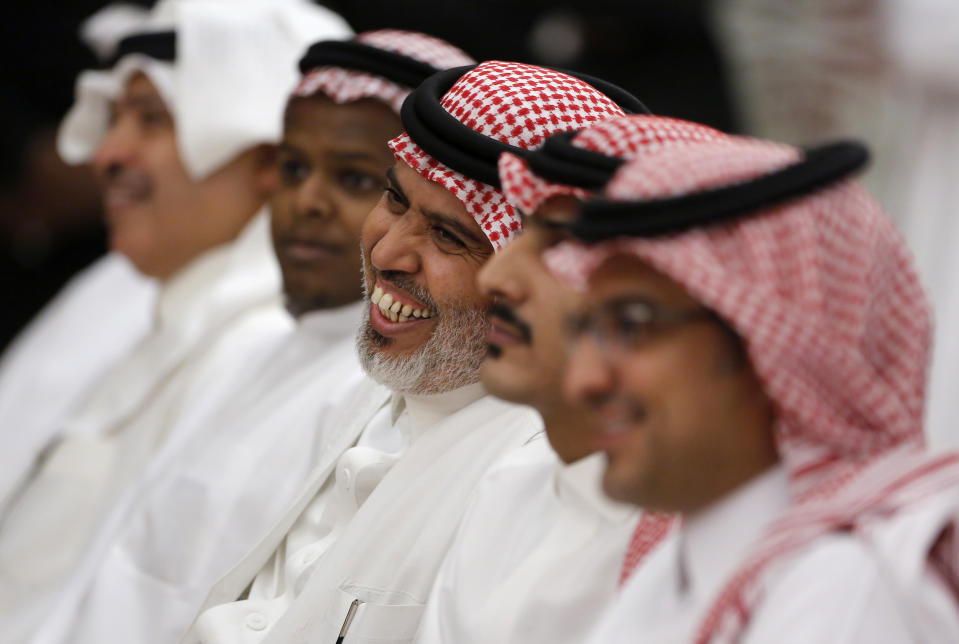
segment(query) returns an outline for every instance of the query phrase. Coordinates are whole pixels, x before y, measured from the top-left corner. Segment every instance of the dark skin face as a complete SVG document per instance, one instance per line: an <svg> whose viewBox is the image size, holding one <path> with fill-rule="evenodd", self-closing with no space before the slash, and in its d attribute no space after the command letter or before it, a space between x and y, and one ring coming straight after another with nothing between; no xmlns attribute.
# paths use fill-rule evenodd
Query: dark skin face
<svg viewBox="0 0 959 644"><path fill-rule="evenodd" d="M603 485L608 496L644 507L669 511L696 512L779 462L773 438L774 410L750 364L739 339L720 321L711 315L678 284L632 256L622 255L610 258L590 276L584 311L590 313L619 302L640 302L664 311L698 315L681 324L665 325L628 346L601 345L587 332L574 339L565 384L570 401L591 406L600 421L595 447L606 452L608 463ZM629 329L623 318L615 318L614 329Z"/></svg>
<svg viewBox="0 0 959 644"><path fill-rule="evenodd" d="M285 115L284 137L279 149L280 183L270 202L274 247L281 267L288 307L295 316L312 310L341 306L357 300L362 296L360 276L361 262L359 243L364 220L383 194L386 170L394 163L386 142L403 132L399 116L383 103L370 99L339 105L323 95L291 99Z"/></svg>
<svg viewBox="0 0 959 644"><path fill-rule="evenodd" d="M188 174L180 158L173 119L156 88L144 74L136 74L129 80L122 96L111 104L111 119L108 129L95 154L93 166L104 195L104 206L112 249L127 256L142 273L162 279L168 278L206 250L234 239L265 201L275 184L276 177L273 147L260 146L247 150L206 177L196 180Z"/></svg>
<svg viewBox="0 0 959 644"><path fill-rule="evenodd" d="M579 304L580 296L559 283L548 270L541 259L542 252L564 238L564 234L544 224L547 219L564 219L579 203L571 197L557 197L547 201L533 216L524 218L523 232L492 257L479 273L478 282L482 291L494 300L492 326L489 336L490 352L482 366L482 380L489 392L503 399L533 406L543 416L548 437L553 448L564 462L571 463L595 451L594 422L585 406L570 404L563 398L562 379L566 364L567 348L562 321Z"/></svg>

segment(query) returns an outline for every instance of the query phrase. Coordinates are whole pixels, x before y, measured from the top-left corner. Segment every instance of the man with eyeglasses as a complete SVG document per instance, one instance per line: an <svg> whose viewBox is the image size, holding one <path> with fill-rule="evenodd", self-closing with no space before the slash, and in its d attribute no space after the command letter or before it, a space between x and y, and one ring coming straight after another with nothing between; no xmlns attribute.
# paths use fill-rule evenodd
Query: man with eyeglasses
<svg viewBox="0 0 959 644"><path fill-rule="evenodd" d="M435 584L417 642L421 644L507 642L535 644L580 643L614 597L623 571L623 558L639 512L603 497L600 484L605 462L593 428L597 422L587 406L563 400L562 381L567 349L562 320L578 306L580 296L555 280L542 262L541 252L566 237L549 223L576 215L580 198L595 194L595 180L605 178L620 163L641 153L647 140L656 139L664 146L689 145L725 135L704 126L665 118L651 121L641 116L622 116L599 122L568 139L556 139L524 159L507 152L500 160L500 175L506 196L517 209L525 213L522 234L488 261L478 274L479 288L494 300L488 352L481 371L484 385L492 394L510 401L532 405L543 416L546 435L485 475ZM671 527L671 518L647 513L642 516L645 536L654 528L659 540ZM549 172L563 157L583 155L577 177ZM533 173L532 166L547 176Z"/></svg>
<svg viewBox="0 0 959 644"><path fill-rule="evenodd" d="M562 244L546 253L546 263L565 283L586 289L584 311L570 326L572 349L565 384L568 397L594 409L608 462L603 487L612 498L683 515L680 534L656 547L634 573L617 602L586 641L606 644L632 642L952 642L959 638L959 618L955 598L959 569L954 554L959 507L959 454L931 455L923 449L922 414L931 318L907 248L880 209L848 176L865 163L865 149L853 143L840 143L806 149L733 136L689 148L654 149L617 171L601 199L587 202L566 229L581 241Z"/></svg>

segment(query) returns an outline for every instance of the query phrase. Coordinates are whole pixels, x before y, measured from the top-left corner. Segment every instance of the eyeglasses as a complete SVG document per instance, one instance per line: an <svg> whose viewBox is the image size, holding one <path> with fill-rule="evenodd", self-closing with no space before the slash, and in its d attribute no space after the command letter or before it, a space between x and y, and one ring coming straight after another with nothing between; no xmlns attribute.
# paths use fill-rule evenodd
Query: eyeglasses
<svg viewBox="0 0 959 644"><path fill-rule="evenodd" d="M663 309L647 299L633 296L612 300L589 312L569 318L566 322L567 341L571 345L584 335L589 335L599 348L608 354L619 352L633 351L642 347L669 329L680 325L702 321L714 321L719 319L713 311L703 308L676 310Z"/></svg>

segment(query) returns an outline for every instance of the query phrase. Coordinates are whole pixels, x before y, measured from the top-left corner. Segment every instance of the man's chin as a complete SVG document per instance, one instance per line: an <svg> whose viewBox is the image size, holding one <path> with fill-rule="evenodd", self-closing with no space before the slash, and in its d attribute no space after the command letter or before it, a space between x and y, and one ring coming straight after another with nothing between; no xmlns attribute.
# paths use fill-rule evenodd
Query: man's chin
<svg viewBox="0 0 959 644"><path fill-rule="evenodd" d="M529 375L523 365L517 365L502 356L494 357L488 353L480 368L480 379L485 389L491 394L506 401L521 404L533 404L534 400Z"/></svg>

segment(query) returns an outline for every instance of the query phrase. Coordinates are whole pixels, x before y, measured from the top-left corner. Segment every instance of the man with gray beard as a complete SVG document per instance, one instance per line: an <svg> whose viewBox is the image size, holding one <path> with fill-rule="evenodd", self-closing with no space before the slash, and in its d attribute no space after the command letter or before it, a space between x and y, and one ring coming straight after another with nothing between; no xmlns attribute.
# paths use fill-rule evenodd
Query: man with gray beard
<svg viewBox="0 0 959 644"><path fill-rule="evenodd" d="M535 411L487 396L479 380L479 368L486 351L490 298L480 291L475 276L484 263L520 229L519 218L501 192L495 166L500 146L520 151L538 146L550 134L624 113L613 100L590 84L562 73L517 63L489 62L474 67L455 68L431 77L409 95L400 114L407 132L388 143L397 162L388 172L384 195L366 218L361 234L363 285L369 300L357 340L361 363L373 379L347 394L327 422L340 429L323 440L321 463L273 531L214 588L186 638L186 642L412 642L430 589L477 481L493 463L543 430ZM477 159L469 142L460 149L459 161L472 155L475 162L445 164L464 136L496 151ZM433 145L442 137L430 129L460 128L458 143ZM554 116L534 120L523 116L535 112ZM363 55L356 47L345 55Z"/></svg>

